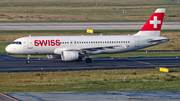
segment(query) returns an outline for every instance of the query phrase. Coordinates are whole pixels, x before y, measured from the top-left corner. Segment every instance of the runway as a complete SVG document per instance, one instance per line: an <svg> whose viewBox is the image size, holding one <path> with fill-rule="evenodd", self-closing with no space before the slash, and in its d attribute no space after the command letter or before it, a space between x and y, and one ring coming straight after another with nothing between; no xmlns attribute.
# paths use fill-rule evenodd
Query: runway
<svg viewBox="0 0 180 101"><path fill-rule="evenodd" d="M88 29L99 30L122 30L137 29L137 30L141 29L145 22L87 22L83 22L79 23L0 23L0 30L84 30ZM179 29L180 27L180 23L178 22L163 22L162 29Z"/></svg>
<svg viewBox="0 0 180 101"><path fill-rule="evenodd" d="M180 99L180 91L136 91L126 92L118 91L115 91L111 92L59 92L41 93L6 93L5 95L11 98L13 97L14 100L8 100L10 101L179 101ZM7 100L3 100L6 101L8 101Z"/></svg>
<svg viewBox="0 0 180 101"><path fill-rule="evenodd" d="M85 63L85 61L79 62L62 62L61 60L35 59L30 59L32 60L31 64L26 64L25 62L26 58L15 58L5 54L0 54L0 72L20 72L41 71L56 71L60 70L64 71L79 70L87 70L108 69L140 69L138 68L145 69L154 68L165 67L167 68L180 67L180 58L178 57L147 57L141 58L143 57L131 58L112 58L108 57L98 58L92 58L93 62L91 63ZM96 100L97 101L142 101L146 100L151 101L157 100L155 101L179 101L180 99L180 91L138 91L126 92L118 91L114 91L112 92L59 92L37 93L3 93L5 94L0 93L0 100L3 101L61 101L59 100L65 101L63 100L70 101L79 101L81 100L92 101Z"/></svg>
<svg viewBox="0 0 180 101"><path fill-rule="evenodd" d="M60 70L62 71L81 70L95 70L102 69L106 70L111 69L142 69L155 68L164 67L169 68L180 67L180 58L178 57L151 57L143 58L139 57L135 58L113 58L113 59L109 57L97 58L92 58L92 63L85 63L84 59L82 62L63 62L59 59L50 60L48 59L31 59L31 63L29 64L25 64L26 58L15 58L4 54L0 54L0 72L21 72L40 71L56 71Z"/></svg>

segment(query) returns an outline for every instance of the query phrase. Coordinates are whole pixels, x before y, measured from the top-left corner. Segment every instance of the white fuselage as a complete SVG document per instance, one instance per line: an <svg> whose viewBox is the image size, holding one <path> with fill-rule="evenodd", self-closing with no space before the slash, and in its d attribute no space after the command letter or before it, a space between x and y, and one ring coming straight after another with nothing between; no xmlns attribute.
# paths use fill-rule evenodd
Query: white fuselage
<svg viewBox="0 0 180 101"><path fill-rule="evenodd" d="M112 35L110 36L39 36L25 37L14 40L15 44L11 44L6 47L6 51L13 54L25 54L23 55L34 54L36 55L41 54L55 54L54 50L58 48L61 49L68 50L68 49L76 51L76 50L81 51L81 49L86 50L87 53L91 55L92 54L101 54L118 53L130 51L135 50L154 45L164 42L166 41L150 42L148 42L148 40L155 39L164 39L168 42L168 38L164 37L159 37L147 36L149 37L143 36L139 36L131 35L133 36L126 35L128 36L116 35ZM16 44L16 42L20 42L20 44ZM96 51L96 47L98 48ZM93 48L92 49L92 50L89 49Z"/></svg>

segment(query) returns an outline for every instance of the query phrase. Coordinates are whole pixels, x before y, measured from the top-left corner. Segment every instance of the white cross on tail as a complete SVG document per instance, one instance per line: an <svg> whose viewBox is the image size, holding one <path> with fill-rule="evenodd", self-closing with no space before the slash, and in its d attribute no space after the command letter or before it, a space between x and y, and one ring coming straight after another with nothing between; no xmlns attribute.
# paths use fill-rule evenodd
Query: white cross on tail
<svg viewBox="0 0 180 101"><path fill-rule="evenodd" d="M157 24L161 24L161 20L157 20L157 16L154 16L154 20L150 20L150 24L154 24L154 28L157 28Z"/></svg>

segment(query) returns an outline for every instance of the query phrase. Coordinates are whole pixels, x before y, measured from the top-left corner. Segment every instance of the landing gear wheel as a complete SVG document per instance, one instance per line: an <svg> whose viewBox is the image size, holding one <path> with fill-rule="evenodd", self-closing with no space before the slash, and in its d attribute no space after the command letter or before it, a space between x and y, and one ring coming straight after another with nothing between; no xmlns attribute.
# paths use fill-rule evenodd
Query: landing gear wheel
<svg viewBox="0 0 180 101"><path fill-rule="evenodd" d="M31 60L30 62L30 56L32 55L27 55L27 57L26 64L30 64Z"/></svg>
<svg viewBox="0 0 180 101"><path fill-rule="evenodd" d="M85 62L87 63L91 63L92 61L92 59L90 58L86 58Z"/></svg>
<svg viewBox="0 0 180 101"><path fill-rule="evenodd" d="M75 61L80 62L82 61L82 57L77 57L79 58Z"/></svg>
<svg viewBox="0 0 180 101"><path fill-rule="evenodd" d="M29 64L30 64L31 61L30 60L26 60L26 63Z"/></svg>

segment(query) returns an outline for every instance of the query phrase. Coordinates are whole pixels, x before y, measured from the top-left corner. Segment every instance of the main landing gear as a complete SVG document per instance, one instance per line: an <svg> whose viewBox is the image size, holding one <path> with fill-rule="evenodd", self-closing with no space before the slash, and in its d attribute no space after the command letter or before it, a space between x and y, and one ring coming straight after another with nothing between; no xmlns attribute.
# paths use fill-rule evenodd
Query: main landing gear
<svg viewBox="0 0 180 101"><path fill-rule="evenodd" d="M92 59L90 58L86 58L85 61L87 63L92 63Z"/></svg>
<svg viewBox="0 0 180 101"><path fill-rule="evenodd" d="M92 63L92 59L90 58L86 58L85 61L87 63ZM80 57L75 61L80 62L82 61L82 57Z"/></svg>
<svg viewBox="0 0 180 101"><path fill-rule="evenodd" d="M79 58L75 61L80 62L82 61L82 57L77 57Z"/></svg>
<svg viewBox="0 0 180 101"><path fill-rule="evenodd" d="M92 59L88 57L90 56L89 55L85 56L87 57L85 60L86 63L92 63Z"/></svg>
<svg viewBox="0 0 180 101"><path fill-rule="evenodd" d="M30 64L31 60L30 62L30 56L32 55L27 55L27 58L26 63L29 64Z"/></svg>

